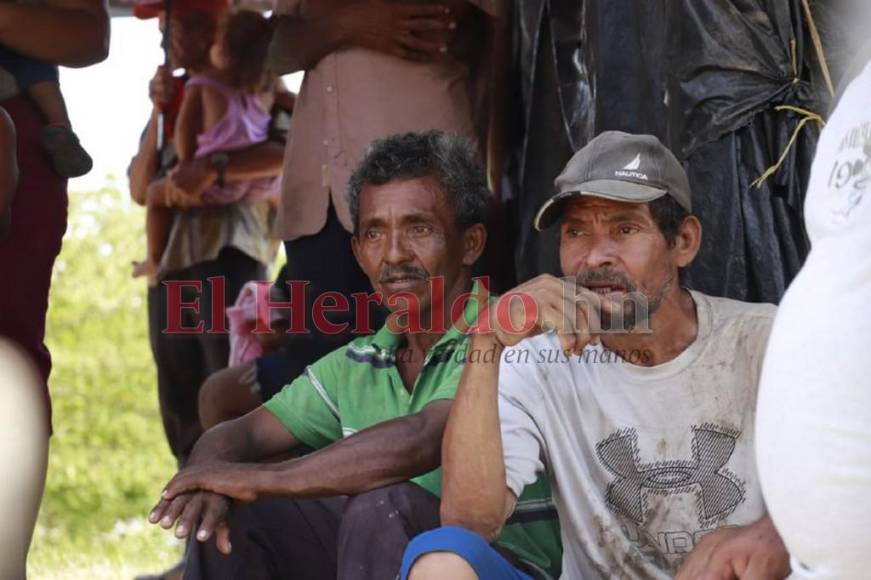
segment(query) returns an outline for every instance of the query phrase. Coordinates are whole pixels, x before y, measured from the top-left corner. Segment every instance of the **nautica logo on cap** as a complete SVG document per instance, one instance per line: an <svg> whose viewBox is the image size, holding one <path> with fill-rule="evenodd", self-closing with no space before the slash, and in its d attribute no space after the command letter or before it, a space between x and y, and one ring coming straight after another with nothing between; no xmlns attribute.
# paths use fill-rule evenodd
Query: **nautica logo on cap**
<svg viewBox="0 0 871 580"><path fill-rule="evenodd" d="M640 153L622 169L627 170L637 170L640 166L641 162Z"/></svg>
<svg viewBox="0 0 871 580"><path fill-rule="evenodd" d="M638 171L641 164L641 157L639 152L628 164L624 166L622 170L615 171L615 177L633 178L647 181L648 179L647 175Z"/></svg>

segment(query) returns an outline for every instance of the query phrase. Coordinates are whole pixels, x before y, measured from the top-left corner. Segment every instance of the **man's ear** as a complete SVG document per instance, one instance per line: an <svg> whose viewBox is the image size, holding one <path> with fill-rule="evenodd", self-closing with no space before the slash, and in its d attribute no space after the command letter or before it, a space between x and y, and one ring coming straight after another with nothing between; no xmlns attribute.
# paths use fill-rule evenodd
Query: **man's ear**
<svg viewBox="0 0 871 580"><path fill-rule="evenodd" d="M696 256L700 247L702 232L702 226L697 217L691 215L685 218L679 227L677 235L675 239L673 250L675 257L675 263L678 268L683 268L690 264Z"/></svg>
<svg viewBox="0 0 871 580"><path fill-rule="evenodd" d="M463 262L464 266L472 266L476 262L483 252L487 238L486 228L483 224L479 223L466 228L462 235L464 247Z"/></svg>
<svg viewBox="0 0 871 580"><path fill-rule="evenodd" d="M362 268L359 252L359 242L358 237L355 232L351 237L351 246L353 254L358 264Z"/></svg>

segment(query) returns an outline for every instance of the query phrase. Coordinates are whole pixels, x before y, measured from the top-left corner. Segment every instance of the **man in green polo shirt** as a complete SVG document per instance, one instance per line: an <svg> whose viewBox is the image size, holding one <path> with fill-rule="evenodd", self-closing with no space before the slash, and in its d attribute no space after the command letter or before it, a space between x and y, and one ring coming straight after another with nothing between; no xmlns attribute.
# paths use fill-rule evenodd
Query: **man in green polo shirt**
<svg viewBox="0 0 871 580"><path fill-rule="evenodd" d="M351 177L349 196L355 230L352 242L355 256L391 313L385 326L374 335L361 337L316 362L271 400L248 415L213 427L196 443L187 467L170 482L149 520L168 528L176 524L176 536L183 537L198 529L188 557L186 578L392 579L397 576L404 547L415 534L439 526L440 463L441 439L466 356L484 355L466 352L468 341L465 332L488 300L486 290L473 283L471 269L483 250L488 192L473 150L465 141L437 132L396 136L374 144ZM541 579L557 575L560 558L559 534L546 484L538 481L523 493L516 521L499 539L499 548L518 565ZM280 463L256 463L304 444L317 452ZM238 502L228 511L230 499Z"/></svg>

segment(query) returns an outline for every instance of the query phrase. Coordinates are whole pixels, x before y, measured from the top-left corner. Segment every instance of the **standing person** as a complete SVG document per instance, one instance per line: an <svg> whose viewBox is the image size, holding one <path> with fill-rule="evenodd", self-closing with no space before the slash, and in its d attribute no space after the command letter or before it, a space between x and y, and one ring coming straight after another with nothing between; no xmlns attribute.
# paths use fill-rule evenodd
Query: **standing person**
<svg viewBox="0 0 871 580"><path fill-rule="evenodd" d="M442 453L443 487L441 517L444 528L416 537L406 552L402 574L415 580L434 579L528 580L527 574L511 565L489 546L515 508L520 490L545 470L551 479L563 537L563 579L631 578L648 579L748 578L783 579L789 574L788 556L766 512L756 471L754 428L756 388L775 307L712 297L679 286L679 270L689 265L698 252L702 228L691 212L689 181L680 163L655 137L606 131L576 153L556 181L557 192L541 206L534 222L539 231L558 224L563 279L542 275L514 289L526 299L490 310L490 324L471 339L470 351L496 351L496 357L467 361L446 428Z"/></svg>
<svg viewBox="0 0 871 580"><path fill-rule="evenodd" d="M868 251L871 246L871 112L867 106L871 95L871 64L867 49L857 77L849 84L822 132L813 165L804 210L811 246L809 257L784 296L774 324L761 380L757 422L759 471L766 503L791 555L795 578L819 580L857 580L869 577L868 552L871 547L871 506L866 495L871 486L871 361L866 350L871 341L871 262ZM868 24L871 20L867 13L857 19Z"/></svg>
<svg viewBox="0 0 871 580"><path fill-rule="evenodd" d="M161 412L169 445L179 464L183 464L201 431L197 415L197 395L200 384L211 373L227 365L229 342L225 333L168 334L164 331L175 312L167 312L173 281L200 283L201 291L190 285L181 286L179 299L186 302L199 299L204 306L199 313L182 309L179 323L189 329L202 322L206 330L212 327L212 286L208 278L223 277L225 306L231 304L242 285L247 281L263 279L274 257L274 247L267 237L271 226L270 209L264 205L238 203L176 211L165 251L159 266L158 284L148 289L149 328L152 349L157 367ZM267 142L227 154L222 152L178 163L169 138L160 154L156 149L158 116L165 108L166 126L172 127L177 113L170 108L173 101L179 102L185 85L177 83L162 66L149 86L154 108L139 149L129 168L131 196L141 203L149 184L166 176L166 186L182 197L197 197L220 179L230 182L279 175L281 170L282 143ZM228 10L224 0L182 0L173 4L170 51L173 66L194 75L206 67L218 20ZM146 17L158 16L162 8L161 4L137 6L137 14Z"/></svg>
<svg viewBox="0 0 871 580"><path fill-rule="evenodd" d="M0 241L0 277L4 282L0 291L0 334L18 344L38 368L45 400L49 404L48 383L51 367L51 356L44 343L46 316L52 269L60 250L67 221L67 203L66 180L54 171L40 141L40 136L45 124L44 117L32 101L22 94L7 71L0 71L0 104L9 114L15 125L20 179L19 187L10 207L12 222L6 237ZM39 4L0 3L0 43L21 54L47 62L68 66L89 66L107 57L109 38L109 15L103 0L48 0Z"/></svg>
<svg viewBox="0 0 871 580"><path fill-rule="evenodd" d="M470 138L476 143L482 158L489 162L490 184L498 185L500 130L498 89L506 72L500 61L508 12L504 0L450 0L442 2L392 2L381 0L353 0L348 2L283 0L277 4L277 28L269 54L275 73L306 72L294 113L293 130L285 151L284 170L275 235L286 241L287 279L307 282L305 304L311 305L315 297L331 290L347 296L369 290L369 283L350 251L352 223L345 193L349 176L370 142L393 134L434 129ZM352 338L347 332L327 336L316 329L309 311L304 324L310 333L289 335L284 353L261 358L217 373L204 387L204 398L210 406L209 416L224 418L241 415L266 401L313 362ZM355 312L325 314L332 323L355 327Z"/></svg>
<svg viewBox="0 0 871 580"><path fill-rule="evenodd" d="M272 31L269 21L257 12L243 10L225 16L221 22L215 43L209 51L209 67L186 82L174 137L174 148L181 161L244 149L267 141L271 118L269 112L275 101L275 79L266 68L266 54ZM243 202L250 203L274 198L277 193L277 176L216 184L197 197L188 196L174 200L166 178L153 181L146 192L146 230L148 254L145 260L134 267L134 276L156 276L166 246L172 219L170 208Z"/></svg>

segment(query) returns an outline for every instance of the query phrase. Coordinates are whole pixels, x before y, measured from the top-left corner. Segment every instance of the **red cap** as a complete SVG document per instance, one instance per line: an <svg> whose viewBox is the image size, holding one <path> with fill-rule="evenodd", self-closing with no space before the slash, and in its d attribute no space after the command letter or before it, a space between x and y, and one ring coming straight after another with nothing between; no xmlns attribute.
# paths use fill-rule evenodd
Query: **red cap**
<svg viewBox="0 0 871 580"><path fill-rule="evenodd" d="M218 15L229 9L229 4L227 0L171 0L171 11L176 15L193 12L199 12ZM157 17L165 10L166 0L149 0L142 2L138 2L134 7L133 12L136 17L142 19L148 19Z"/></svg>

